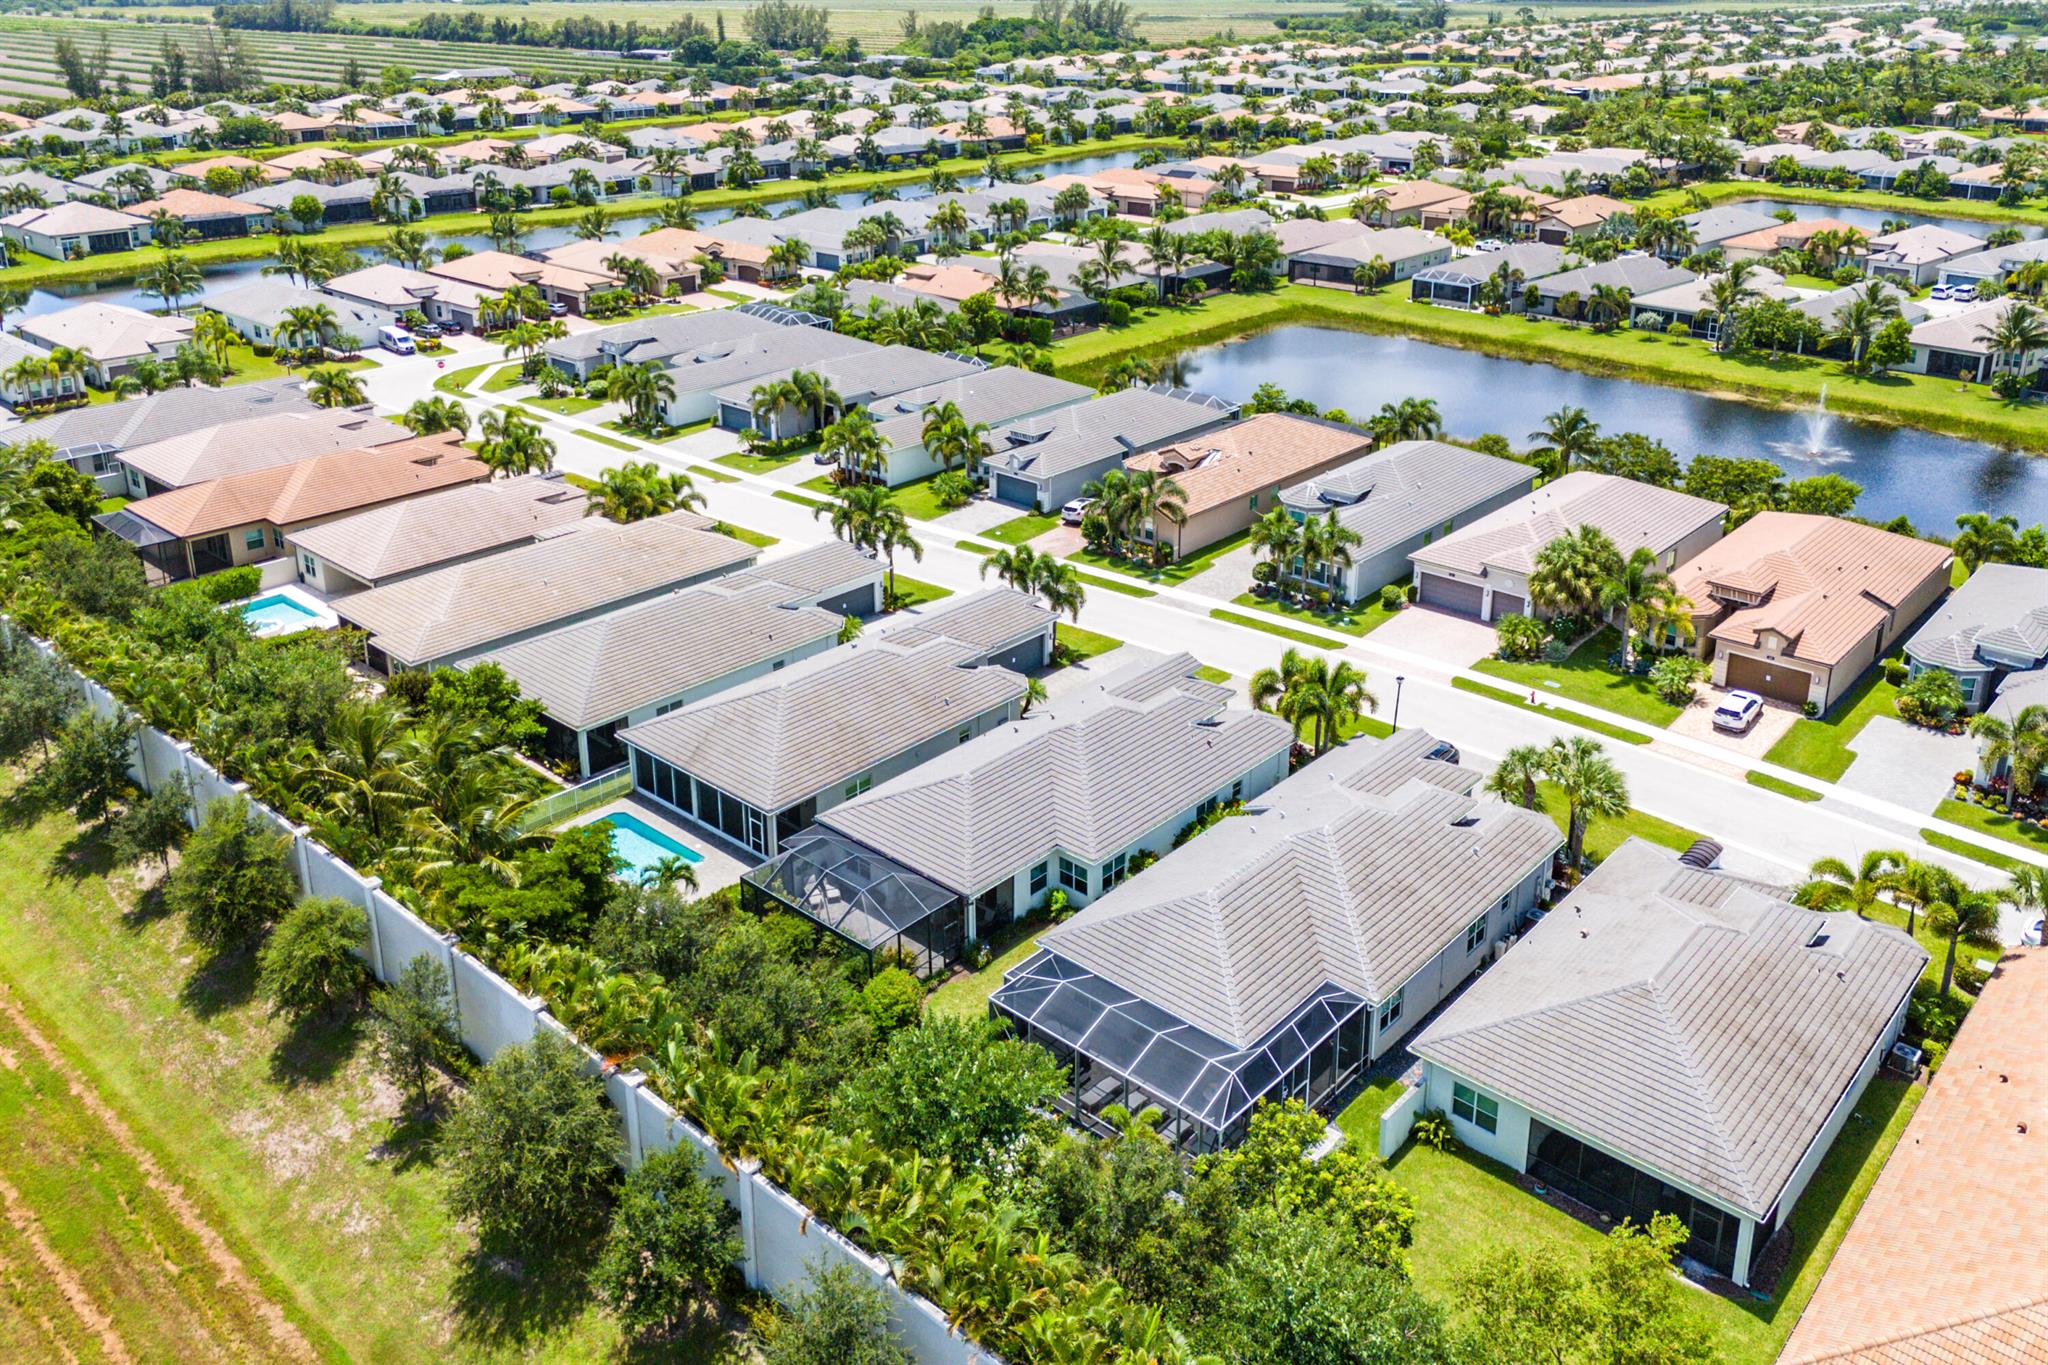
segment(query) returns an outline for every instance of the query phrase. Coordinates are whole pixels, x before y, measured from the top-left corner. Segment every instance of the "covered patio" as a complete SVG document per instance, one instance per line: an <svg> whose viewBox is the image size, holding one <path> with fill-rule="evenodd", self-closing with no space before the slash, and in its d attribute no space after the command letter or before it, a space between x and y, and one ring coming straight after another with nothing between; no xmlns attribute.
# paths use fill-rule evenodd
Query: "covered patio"
<svg viewBox="0 0 2048 1365"><path fill-rule="evenodd" d="M847 837L814 826L783 841L776 857L746 873L741 880L741 906L756 913L793 912L813 921L864 955L869 973L897 962L923 979L945 972L960 957L965 941L966 906L958 895Z"/></svg>

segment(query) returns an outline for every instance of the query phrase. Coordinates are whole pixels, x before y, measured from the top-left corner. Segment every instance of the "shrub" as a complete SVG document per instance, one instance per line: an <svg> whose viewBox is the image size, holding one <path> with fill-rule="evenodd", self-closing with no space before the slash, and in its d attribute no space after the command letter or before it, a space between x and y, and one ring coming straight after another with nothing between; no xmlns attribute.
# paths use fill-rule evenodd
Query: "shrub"
<svg viewBox="0 0 2048 1365"><path fill-rule="evenodd" d="M1508 660L1533 659L1540 654L1550 634L1543 623L1534 618L1516 613L1510 613L1500 617L1496 624L1499 657Z"/></svg>
<svg viewBox="0 0 2048 1365"><path fill-rule="evenodd" d="M82 822L99 823L109 820L132 786L128 773L138 722L118 716L102 717L88 708L73 710L62 726L36 780L37 786L52 798L71 808Z"/></svg>
<svg viewBox="0 0 2048 1365"><path fill-rule="evenodd" d="M1131 310L1128 304L1119 299L1109 299L1103 306L1104 318L1106 325L1113 328L1121 328L1129 325Z"/></svg>
<svg viewBox="0 0 2048 1365"><path fill-rule="evenodd" d="M184 917L194 940L217 952L248 945L294 904L298 892L289 857L289 840L241 798L220 798L209 804L203 821L188 841L181 863L166 882L164 897L168 910Z"/></svg>
<svg viewBox="0 0 2048 1365"><path fill-rule="evenodd" d="M1252 577L1255 584L1270 584L1276 575L1276 566L1269 560L1260 560L1253 565Z"/></svg>
<svg viewBox="0 0 2048 1365"><path fill-rule="evenodd" d="M401 702L410 712L418 713L426 708L433 683L433 674L423 669L401 669L392 672L387 678L385 688L386 694Z"/></svg>
<svg viewBox="0 0 2048 1365"><path fill-rule="evenodd" d="M1883 661L1881 667L1884 680L1895 687L1902 685L1908 680L1910 669L1903 659L1890 658Z"/></svg>
<svg viewBox="0 0 2048 1365"><path fill-rule="evenodd" d="M190 832L187 817L192 805L189 785L182 774L173 774L159 782L154 790L129 801L114 825L113 842L117 855L130 864L153 859L168 871L170 852L181 845Z"/></svg>
<svg viewBox="0 0 2048 1365"><path fill-rule="evenodd" d="M1404 595L1406 603L1413 604L1418 600L1419 584L1412 580L1404 586Z"/></svg>
<svg viewBox="0 0 2048 1365"><path fill-rule="evenodd" d="M1653 690L1659 698L1673 705L1683 705L1689 703L1695 695L1697 684L1704 671L1704 666L1701 661L1687 654L1672 654L1659 659L1651 668L1649 680Z"/></svg>
<svg viewBox="0 0 2048 1365"><path fill-rule="evenodd" d="M1412 1139L1436 1151L1456 1151L1459 1145L1449 1117L1440 1110L1425 1110L1415 1118L1411 1132Z"/></svg>
<svg viewBox="0 0 2048 1365"><path fill-rule="evenodd" d="M889 1306L881 1290L852 1266L819 1258L789 1299L787 1307L766 1322L761 1355L767 1365L912 1365L913 1359L889 1330Z"/></svg>
<svg viewBox="0 0 2048 1365"><path fill-rule="evenodd" d="M1682 321L1673 320L1664 328L1666 335L1681 339L1690 337L1692 333L1690 327Z"/></svg>
<svg viewBox="0 0 2048 1365"><path fill-rule="evenodd" d="M241 565L202 576L192 582L212 603L226 603L252 597L261 589L262 571L258 565Z"/></svg>
<svg viewBox="0 0 2048 1365"><path fill-rule="evenodd" d="M918 1017L924 992L914 976L900 966L891 966L871 976L860 992L862 1007L869 1017L878 1033L885 1033L914 1022Z"/></svg>
<svg viewBox="0 0 2048 1365"><path fill-rule="evenodd" d="M1959 682L1953 674L1941 669L1929 669L1914 676L1899 690L1898 708L1902 717L1933 725L1960 710L1964 704ZM1908 711L1917 708L1917 717Z"/></svg>
<svg viewBox="0 0 2048 1365"><path fill-rule="evenodd" d="M332 1012L357 1001L368 978L367 966L358 951L368 942L369 925L363 908L334 896L305 898L287 912L264 944L258 958L260 993L268 1000L271 1013L296 1019Z"/></svg>
<svg viewBox="0 0 2048 1365"><path fill-rule="evenodd" d="M934 477L932 484L932 491L939 506L950 509L964 506L971 500L973 493L973 484L966 472L955 470L947 470Z"/></svg>
<svg viewBox="0 0 2048 1365"><path fill-rule="evenodd" d="M257 343L252 346L252 352L255 357L262 358L270 358L276 353L274 345L266 343Z"/></svg>
<svg viewBox="0 0 2048 1365"><path fill-rule="evenodd" d="M1070 895L1064 887L1054 887L1048 892L1045 903L1045 911L1049 918L1056 922L1066 917L1069 912Z"/></svg>
<svg viewBox="0 0 2048 1365"><path fill-rule="evenodd" d="M1930 1076L1938 1070L1945 1057L1947 1044L1936 1040L1924 1040L1922 1046L1924 1068Z"/></svg>
<svg viewBox="0 0 2048 1365"><path fill-rule="evenodd" d="M1406 601L1406 586L1399 584L1388 584L1380 590L1380 603L1385 610L1392 611L1400 609Z"/></svg>
<svg viewBox="0 0 2048 1365"><path fill-rule="evenodd" d="M425 1107L432 1070L459 1060L461 1047L447 968L424 953L409 960L392 983L372 996L369 1033L378 1062L386 1077L418 1108Z"/></svg>
<svg viewBox="0 0 2048 1365"><path fill-rule="evenodd" d="M1820 707L1817 703L1809 699L1802 704L1801 710L1804 717L1810 719L1818 718L1820 714Z"/></svg>
<svg viewBox="0 0 2048 1365"><path fill-rule="evenodd" d="M721 1192L698 1173L693 1149L652 1154L626 1178L606 1241L592 1275L593 1290L634 1335L673 1329L732 1274L745 1250L737 1234L739 1212L725 1202Z"/></svg>

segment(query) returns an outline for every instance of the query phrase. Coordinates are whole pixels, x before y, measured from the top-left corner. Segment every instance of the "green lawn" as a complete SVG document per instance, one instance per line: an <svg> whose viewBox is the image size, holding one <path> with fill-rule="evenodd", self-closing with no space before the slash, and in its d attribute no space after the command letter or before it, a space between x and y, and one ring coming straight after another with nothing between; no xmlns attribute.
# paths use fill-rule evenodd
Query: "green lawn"
<svg viewBox="0 0 2048 1365"><path fill-rule="evenodd" d="M780 543L777 537L722 521L714 523L713 529L723 534L733 537L758 548L765 548Z"/></svg>
<svg viewBox="0 0 2048 1365"><path fill-rule="evenodd" d="M1392 725L1369 714L1348 717L1340 723L1336 742L1341 743L1355 735L1362 734L1375 739L1385 739L1395 733ZM1297 738L1305 744L1312 744L1312 722L1305 718L1296 726Z"/></svg>
<svg viewBox="0 0 2048 1365"><path fill-rule="evenodd" d="M1945 832L1924 828L1920 833L1921 839L1929 845L1979 862L2010 874L2027 865L2021 860L1983 849Z"/></svg>
<svg viewBox="0 0 2048 1365"><path fill-rule="evenodd" d="M119 510L132 500L127 497L116 495L101 498L98 505L98 513L103 514Z"/></svg>
<svg viewBox="0 0 2048 1365"><path fill-rule="evenodd" d="M1846 1127L1826 1155L1792 1214L1793 1251L1777 1296L1766 1301L1736 1301L1701 1292L1689 1298L1715 1335L1715 1344L1728 1365L1766 1365L1774 1359L1812 1295L1826 1267L1925 1092L1923 1088L1881 1076L1873 1080ZM1409 1261L1417 1287L1441 1302L1456 1302L1459 1278L1483 1251L1503 1244L1532 1250L1550 1245L1587 1255L1601 1234L1516 1186L1505 1168L1469 1153L1441 1153L1411 1142L1388 1164L1391 1175L1416 1199L1418 1215Z"/></svg>
<svg viewBox="0 0 2048 1365"><path fill-rule="evenodd" d="M1055 638L1056 647L1064 647L1068 652L1067 663L1074 664L1092 659L1122 646L1123 641L1064 622L1056 623Z"/></svg>
<svg viewBox="0 0 2048 1365"><path fill-rule="evenodd" d="M526 382L522 375L522 363L516 362L500 363L499 367L478 386L480 392L489 393L505 392Z"/></svg>
<svg viewBox="0 0 2048 1365"><path fill-rule="evenodd" d="M1335 1123L1355 1149L1367 1154L1376 1154L1378 1149L1380 1117L1388 1107L1403 1094L1406 1088L1398 1079L1385 1078L1367 1082L1359 1093L1336 1117Z"/></svg>
<svg viewBox="0 0 2048 1365"><path fill-rule="evenodd" d="M1766 752L1765 760L1828 781L1839 780L1854 760L1853 742L1874 715L1895 716L1896 689L1874 669L1821 719L1796 719L1788 731Z"/></svg>
<svg viewBox="0 0 2048 1365"><path fill-rule="evenodd" d="M640 453L639 447L593 431L579 429L572 433L576 436L619 451L634 454Z"/></svg>
<svg viewBox="0 0 2048 1365"><path fill-rule="evenodd" d="M789 489L774 489L771 496L814 509L830 506L827 501Z"/></svg>
<svg viewBox="0 0 2048 1365"><path fill-rule="evenodd" d="M1248 530L1240 532L1164 565L1154 565L1084 548L1068 556L1071 562L1116 571L1126 576L1169 585L1178 585L1211 567L1218 557L1242 544L1249 535Z"/></svg>
<svg viewBox="0 0 2048 1365"><path fill-rule="evenodd" d="M1534 692L1538 698L1556 696L1614 712L1658 729L1669 725L1683 710L1657 696L1646 678L1621 674L1606 659L1621 646L1619 634L1610 627L1597 632L1561 662L1484 659L1473 665L1474 671L1497 677Z"/></svg>
<svg viewBox="0 0 2048 1365"><path fill-rule="evenodd" d="M1816 802L1822 799L1822 794L1811 789L1779 779L1769 774L1755 771L1749 771L1744 774L1748 784L1801 802Z"/></svg>
<svg viewBox="0 0 2048 1365"><path fill-rule="evenodd" d="M896 573L890 586L896 610L914 607L954 595L954 590Z"/></svg>
<svg viewBox="0 0 2048 1365"><path fill-rule="evenodd" d="M948 981L928 997L925 1009L934 1015L981 1018L988 1016L988 999L1000 985L1006 972L1019 966L1035 952L1038 938L1045 926L1041 923L1038 928L1013 942L980 971L965 974Z"/></svg>
<svg viewBox="0 0 2048 1365"><path fill-rule="evenodd" d="M711 465L695 465L690 467L689 472L696 477L708 479L714 482L727 484L740 482L739 477Z"/></svg>
<svg viewBox="0 0 2048 1365"><path fill-rule="evenodd" d="M897 486L891 489L891 499L910 520L936 520L959 508L941 505L933 490L934 476Z"/></svg>
<svg viewBox="0 0 2048 1365"><path fill-rule="evenodd" d="M1454 677L1451 684L1454 688L1546 716L1560 723L1588 730L1622 742L1634 744L1649 744L1650 737L1600 720L1557 708L1530 704L1525 694L1498 688L1462 677Z"/></svg>
<svg viewBox="0 0 2048 1365"><path fill-rule="evenodd" d="M785 467L802 456L801 452L770 456L758 456L740 450L715 457L717 463L748 474L760 475Z"/></svg>
<svg viewBox="0 0 2048 1365"><path fill-rule="evenodd" d="M1597 862L1603 860L1630 836L1640 837L1649 842L1683 852L1701 836L1695 832L1639 810L1632 809L1620 818L1596 816L1588 820L1584 847L1588 857ZM1543 808L1564 832L1567 828L1567 807L1560 791L1550 782L1539 783L1539 798Z"/></svg>
<svg viewBox="0 0 2048 1365"><path fill-rule="evenodd" d="M433 386L437 391L453 394L463 394L473 382L487 370L491 368L491 364L480 364L453 371L442 373L435 378Z"/></svg>
<svg viewBox="0 0 2048 1365"><path fill-rule="evenodd" d="M1335 610L1324 610L1247 592L1232 599L1234 604L1285 617L1305 625L1337 630L1356 637L1363 637L1392 619L1397 612L1386 610L1376 595L1356 604L1338 606Z"/></svg>
<svg viewBox="0 0 2048 1365"><path fill-rule="evenodd" d="M1000 524L996 527L976 533L988 539L1006 545L1022 544L1059 525L1059 516L1052 514L1027 513Z"/></svg>
<svg viewBox="0 0 2048 1365"><path fill-rule="evenodd" d="M1136 598L1149 598L1158 596L1156 591L1118 580L1076 570L1076 579L1088 587Z"/></svg>
<svg viewBox="0 0 2048 1365"><path fill-rule="evenodd" d="M1209 612L1211 617L1228 623L1261 631L1296 643L1329 650L1340 650L1346 647L1345 642L1326 636L1319 636L1284 625L1269 617L1236 612L1216 607Z"/></svg>
<svg viewBox="0 0 2048 1365"><path fill-rule="evenodd" d="M1232 675L1226 671L1209 665L1202 665L1196 670L1196 675L1199 679L1213 683L1220 684L1229 682Z"/></svg>
<svg viewBox="0 0 2048 1365"><path fill-rule="evenodd" d="M526 406L565 416L572 416L587 412L603 405L600 400L579 396L571 395L553 399L533 398L521 400Z"/></svg>
<svg viewBox="0 0 2048 1365"><path fill-rule="evenodd" d="M1985 807L1950 797L1942 800L1933 813L1939 818L2007 842L2024 846L2038 853L2048 854L2048 832L2037 825L2015 820L2011 816L1999 814Z"/></svg>
<svg viewBox="0 0 2048 1365"><path fill-rule="evenodd" d="M377 368L378 362L369 356L359 356L353 359L286 367L274 356L258 356L248 345L236 345L229 348L226 384L231 385L281 379L303 379L313 370L338 368L353 372Z"/></svg>

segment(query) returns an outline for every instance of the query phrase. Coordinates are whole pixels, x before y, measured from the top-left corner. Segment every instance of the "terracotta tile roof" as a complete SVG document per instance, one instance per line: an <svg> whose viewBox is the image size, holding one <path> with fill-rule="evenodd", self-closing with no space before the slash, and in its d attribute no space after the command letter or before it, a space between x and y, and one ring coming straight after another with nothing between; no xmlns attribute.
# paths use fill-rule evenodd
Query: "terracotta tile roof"
<svg viewBox="0 0 2048 1365"><path fill-rule="evenodd" d="M1543 210L1543 216L1573 227L1593 226L1604 222L1609 218L1632 211L1626 203L1604 196L1596 195L1584 195L1548 204Z"/></svg>
<svg viewBox="0 0 2048 1365"><path fill-rule="evenodd" d="M1945 546L1831 517L1764 511L1674 571L1679 591L1692 600L1696 614L1709 614L1729 604L1736 608L1710 630L1714 640L1754 647L1762 630L1786 636L1792 657L1832 667L1934 576L1946 578L1952 555ZM1763 597L1759 605L1745 605L1741 599Z"/></svg>
<svg viewBox="0 0 2048 1365"><path fill-rule="evenodd" d="M1952 1362L2016 1365L2048 1363L2048 1241L2039 1234L2048 1206L2048 1073L2039 1042L2048 1032L2048 951L2008 948L1947 1054L1947 1058L1841 1244L1780 1357L1780 1365L1948 1365Z"/></svg>
<svg viewBox="0 0 2048 1365"><path fill-rule="evenodd" d="M1862 231L1852 224L1829 218L1814 218L1782 223L1728 239L1720 244L1724 248L1754 250L1767 252L1786 247L1799 247L1822 231L1842 232L1849 230Z"/></svg>
<svg viewBox="0 0 2048 1365"><path fill-rule="evenodd" d="M124 510L180 538L203 536L259 522L283 527L491 477L488 467L464 453L459 433L444 433L372 447L334 451L286 464L190 485L134 502Z"/></svg>
<svg viewBox="0 0 2048 1365"><path fill-rule="evenodd" d="M141 202L131 206L129 212L146 219L160 210L182 219L228 216L250 218L267 217L270 211L262 206L199 190L180 188L167 191L156 199Z"/></svg>
<svg viewBox="0 0 2048 1365"><path fill-rule="evenodd" d="M610 287L611 277L490 249L431 265L427 273L485 288L503 291L522 284L535 284L577 293Z"/></svg>
<svg viewBox="0 0 2048 1365"><path fill-rule="evenodd" d="M1371 441L1367 435L1333 422L1279 413L1264 413L1209 432L1135 455L1124 461L1128 470L1154 470L1170 476L1184 491L1183 504L1190 516L1306 476L1312 471L1349 455L1362 454Z"/></svg>

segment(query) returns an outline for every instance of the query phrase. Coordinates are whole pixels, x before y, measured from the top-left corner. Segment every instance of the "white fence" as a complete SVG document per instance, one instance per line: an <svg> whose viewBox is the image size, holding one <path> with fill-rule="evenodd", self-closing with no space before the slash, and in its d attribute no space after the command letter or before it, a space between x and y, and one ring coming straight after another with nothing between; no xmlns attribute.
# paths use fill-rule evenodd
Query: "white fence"
<svg viewBox="0 0 2048 1365"><path fill-rule="evenodd" d="M1391 1160L1409 1138L1414 1123L1420 1112L1424 1093L1421 1087L1406 1088L1401 1095L1382 1112L1378 1126L1378 1154L1382 1160Z"/></svg>
<svg viewBox="0 0 2048 1365"><path fill-rule="evenodd" d="M918 1360L936 1365L981 1365L999 1360L952 1329L935 1305L897 1284L885 1264L859 1249L763 1176L751 1159L728 1167L714 1139L696 1128L649 1088L640 1072L603 1071L602 1059L585 1047L593 1072L600 1074L622 1128L621 1164L634 1168L648 1155L687 1146L740 1215L744 1278L750 1287L780 1294L805 1280L814 1264L855 1264L874 1281L890 1304L893 1327ZM140 727L131 775L148 790L175 774L184 775L194 795L193 823L214 798L244 796L253 810L292 838L295 867L303 894L341 898L365 908L370 936L366 956L377 978L388 981L416 956L430 956L448 970L464 1045L486 1062L506 1047L528 1041L543 1025L570 1036L540 1000L523 994L382 890L379 879L363 876L308 835L224 777L190 747L145 724ZM130 714L116 697L65 665L91 706L100 715ZM63 662L48 643L30 637L42 652Z"/></svg>

